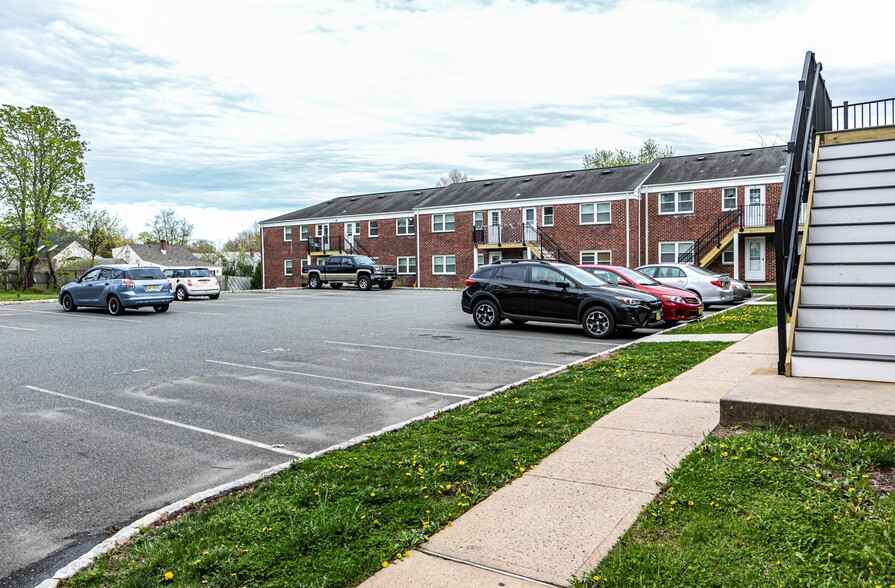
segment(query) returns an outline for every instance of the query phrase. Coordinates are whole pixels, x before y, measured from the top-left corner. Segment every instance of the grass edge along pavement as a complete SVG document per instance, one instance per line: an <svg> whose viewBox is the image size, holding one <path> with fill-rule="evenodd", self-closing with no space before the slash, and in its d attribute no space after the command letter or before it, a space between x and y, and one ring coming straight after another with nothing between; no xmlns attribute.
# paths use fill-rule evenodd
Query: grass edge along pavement
<svg viewBox="0 0 895 588"><path fill-rule="evenodd" d="M499 488L511 482L607 413L687 370L730 345L717 342L680 342L630 346L614 353L529 382L348 447L295 463L288 469L240 492L195 506L173 522L139 532L124 548L98 556L93 566L62 582L62 586L192 586L206 584L217 586L349 586L359 583L393 560L400 558Z"/></svg>

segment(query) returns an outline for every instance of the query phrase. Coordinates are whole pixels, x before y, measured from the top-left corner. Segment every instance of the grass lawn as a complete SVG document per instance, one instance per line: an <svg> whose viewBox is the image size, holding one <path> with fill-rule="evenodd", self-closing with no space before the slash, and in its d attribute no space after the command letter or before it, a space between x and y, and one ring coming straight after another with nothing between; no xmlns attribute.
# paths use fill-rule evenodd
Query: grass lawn
<svg viewBox="0 0 895 588"><path fill-rule="evenodd" d="M777 322L777 309L775 305L766 306L750 305L742 305L723 312L689 324L670 332L670 334L715 334L738 333L750 333L776 326Z"/></svg>
<svg viewBox="0 0 895 588"><path fill-rule="evenodd" d="M776 301L777 299L776 294L776 290L772 289L760 289L756 290L753 290L753 297L763 295L767 295L767 298L764 298L763 301L768 302Z"/></svg>
<svg viewBox="0 0 895 588"><path fill-rule="evenodd" d="M0 291L0 302L20 301L27 300L55 299L59 296L54 293L24 292L16 291Z"/></svg>
<svg viewBox="0 0 895 588"><path fill-rule="evenodd" d="M64 586L202 586L294 586L337 587L355 585L416 546L484 498L516 478L607 413L681 373L726 347L727 343L660 343L629 347L604 360L595 361L522 386L354 446L305 461L247 491L201 506L174 522L139 535L124 551L100 558L94 567L65 582Z"/></svg>
<svg viewBox="0 0 895 588"><path fill-rule="evenodd" d="M872 435L809 434L793 430L757 429L728 436L711 436L672 473L664 490L644 511L611 552L585 580L574 583L577 588L598 586L629 587L702 587L837 586L891 588L895 583L895 444Z"/></svg>

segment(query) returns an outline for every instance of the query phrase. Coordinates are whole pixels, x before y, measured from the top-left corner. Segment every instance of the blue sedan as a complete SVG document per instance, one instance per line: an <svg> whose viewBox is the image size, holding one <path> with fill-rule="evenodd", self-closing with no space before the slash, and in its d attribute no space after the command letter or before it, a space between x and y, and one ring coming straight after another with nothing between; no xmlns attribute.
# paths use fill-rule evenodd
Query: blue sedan
<svg viewBox="0 0 895 588"><path fill-rule="evenodd" d="M126 308L138 308L150 306L158 313L166 312L174 298L168 279L157 266L101 265L92 268L72 282L62 287L59 297L59 302L67 313L76 310L79 306L107 308L111 315L122 315Z"/></svg>

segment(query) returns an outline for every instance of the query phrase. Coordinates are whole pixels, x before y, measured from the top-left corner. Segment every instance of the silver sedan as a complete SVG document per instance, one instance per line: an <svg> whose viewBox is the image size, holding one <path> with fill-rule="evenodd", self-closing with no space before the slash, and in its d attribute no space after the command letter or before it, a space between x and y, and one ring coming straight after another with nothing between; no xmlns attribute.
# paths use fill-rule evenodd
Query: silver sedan
<svg viewBox="0 0 895 588"><path fill-rule="evenodd" d="M679 263L662 263L638 267L636 270L649 276L664 284L692 291L698 295L706 308L713 304L733 303L734 297L730 276L714 273L697 266Z"/></svg>

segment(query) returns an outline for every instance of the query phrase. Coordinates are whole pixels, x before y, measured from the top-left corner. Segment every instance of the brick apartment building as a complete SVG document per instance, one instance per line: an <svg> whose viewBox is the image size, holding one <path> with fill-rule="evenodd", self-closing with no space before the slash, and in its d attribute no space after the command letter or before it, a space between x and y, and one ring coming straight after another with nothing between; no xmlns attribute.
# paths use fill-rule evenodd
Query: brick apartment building
<svg viewBox="0 0 895 588"><path fill-rule="evenodd" d="M264 288L301 287L301 267L340 252L354 252L368 255L385 264L397 265L402 285L438 288L458 288L478 266L498 259L545 258L577 263L609 263L631 267L663 261L687 261L755 283L774 282L773 223L780 197L786 154L783 146L662 158L646 164L600 169L588 169L469 181L439 188L343 196L261 222Z"/></svg>

